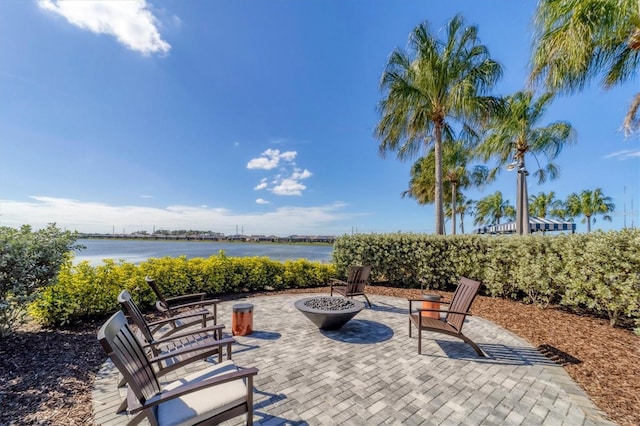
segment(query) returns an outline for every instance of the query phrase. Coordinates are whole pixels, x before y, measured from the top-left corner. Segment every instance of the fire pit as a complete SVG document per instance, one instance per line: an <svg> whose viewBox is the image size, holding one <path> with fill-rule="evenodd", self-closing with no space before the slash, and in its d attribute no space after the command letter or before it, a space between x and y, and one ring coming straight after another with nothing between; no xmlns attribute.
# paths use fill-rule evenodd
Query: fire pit
<svg viewBox="0 0 640 426"><path fill-rule="evenodd" d="M293 305L311 321L322 330L335 330L339 329L362 310L365 306L363 302L339 297L311 297L297 300Z"/></svg>

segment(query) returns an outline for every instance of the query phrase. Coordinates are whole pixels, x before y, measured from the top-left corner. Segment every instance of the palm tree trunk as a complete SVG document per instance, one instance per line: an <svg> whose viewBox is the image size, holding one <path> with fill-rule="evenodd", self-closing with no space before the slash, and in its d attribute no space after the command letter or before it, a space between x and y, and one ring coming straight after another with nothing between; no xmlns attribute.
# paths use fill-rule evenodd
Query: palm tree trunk
<svg viewBox="0 0 640 426"><path fill-rule="evenodd" d="M456 185L453 181L452 184L452 207L451 217L452 225L452 235L456 235L456 203L457 205L456 194L457 190L456 189Z"/></svg>
<svg viewBox="0 0 640 426"><path fill-rule="evenodd" d="M444 233L443 200L442 189L443 191L442 179L442 123L436 123L435 128L435 142L434 146L435 162L435 235L443 235Z"/></svg>
<svg viewBox="0 0 640 426"><path fill-rule="evenodd" d="M590 233L591 229L591 216L589 215L590 216L586 216L587 222L587 232Z"/></svg>
<svg viewBox="0 0 640 426"><path fill-rule="evenodd" d="M460 215L460 224L461 234L464 234L464 214L461 210Z"/></svg>

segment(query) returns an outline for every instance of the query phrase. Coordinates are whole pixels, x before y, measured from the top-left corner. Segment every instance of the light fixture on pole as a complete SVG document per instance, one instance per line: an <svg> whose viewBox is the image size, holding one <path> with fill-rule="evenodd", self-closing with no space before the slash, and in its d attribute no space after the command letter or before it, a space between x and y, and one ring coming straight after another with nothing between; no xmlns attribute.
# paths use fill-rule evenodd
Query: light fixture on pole
<svg viewBox="0 0 640 426"><path fill-rule="evenodd" d="M530 234L530 230L528 208L528 195L526 181L526 176L529 174L524 165L524 159L521 158L517 161L512 162L506 166L506 170L511 171L517 169L516 207L516 234L521 235Z"/></svg>

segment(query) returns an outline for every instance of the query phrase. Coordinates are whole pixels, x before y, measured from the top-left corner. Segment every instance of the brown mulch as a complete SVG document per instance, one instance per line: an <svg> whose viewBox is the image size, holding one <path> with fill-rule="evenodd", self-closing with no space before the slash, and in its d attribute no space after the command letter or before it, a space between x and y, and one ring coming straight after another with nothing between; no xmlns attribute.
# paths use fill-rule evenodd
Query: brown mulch
<svg viewBox="0 0 640 426"><path fill-rule="evenodd" d="M640 425L640 338L627 329L613 328L603 319L569 313L558 307L543 309L511 301L481 296L475 300L472 309L473 314L492 321L527 340L543 354L563 366L568 373L587 393L593 402L614 421L623 426ZM96 332L103 318L81 324L66 330L46 330L34 325L24 327L12 337L0 341L0 425L92 425L91 391L96 374L105 357L96 339ZM400 297L418 297L421 291L370 286L367 293ZM290 290L294 293L327 292L327 288ZM278 292L255 293L255 295L274 294ZM450 293L439 293L449 299Z"/></svg>

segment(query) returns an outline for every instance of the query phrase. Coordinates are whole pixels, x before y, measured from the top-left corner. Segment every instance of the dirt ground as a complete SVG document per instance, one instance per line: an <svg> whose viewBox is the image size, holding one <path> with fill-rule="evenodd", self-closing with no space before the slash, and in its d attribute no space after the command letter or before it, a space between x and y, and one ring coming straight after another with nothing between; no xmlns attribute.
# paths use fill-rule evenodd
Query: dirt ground
<svg viewBox="0 0 640 426"><path fill-rule="evenodd" d="M640 338L629 330L610 327L607 320L569 313L557 307L542 310L537 307L516 302L479 296L472 306L472 313L489 320L519 335L536 347L546 356L563 366L571 377L585 390L593 402L614 421L623 426L640 425ZM0 342L0 425L92 425L91 392L95 376L105 357L96 339L97 330L104 318L74 326L66 330L46 330L32 324L24 327L13 337ZM367 290L375 304L375 294L402 297L419 297L420 291L371 286ZM327 288L297 290L291 292L327 292ZM440 293L446 299L451 297L450 293Z"/></svg>

